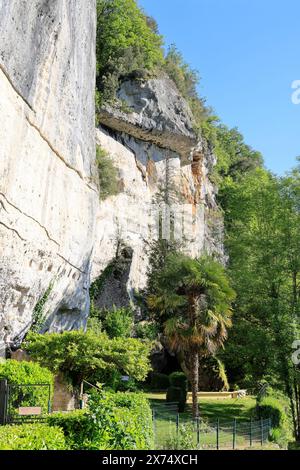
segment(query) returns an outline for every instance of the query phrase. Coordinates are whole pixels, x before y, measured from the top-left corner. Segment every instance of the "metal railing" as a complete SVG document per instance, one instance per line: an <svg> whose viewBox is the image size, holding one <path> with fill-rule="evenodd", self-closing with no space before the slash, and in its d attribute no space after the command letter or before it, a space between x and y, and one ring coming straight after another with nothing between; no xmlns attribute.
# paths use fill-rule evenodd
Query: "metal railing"
<svg viewBox="0 0 300 470"><path fill-rule="evenodd" d="M181 449L183 445L190 445L191 449L185 450L204 449L210 450L229 449L241 449L250 448L254 446L262 446L268 441L272 427L271 419L249 420L242 420L234 418L230 420L215 419L207 420L199 418L195 419L188 413L178 413L178 407L176 403L167 403L169 404L153 405L152 409L153 417L153 424L155 444L155 449Z"/></svg>

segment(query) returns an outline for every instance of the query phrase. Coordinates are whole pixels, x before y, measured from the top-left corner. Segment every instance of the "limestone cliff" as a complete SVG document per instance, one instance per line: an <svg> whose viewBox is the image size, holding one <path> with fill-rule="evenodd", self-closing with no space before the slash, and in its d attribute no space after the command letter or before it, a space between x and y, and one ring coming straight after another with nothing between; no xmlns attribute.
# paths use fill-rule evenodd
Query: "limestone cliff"
<svg viewBox="0 0 300 470"><path fill-rule="evenodd" d="M0 0L0 250L1 254L0 275L0 341L15 342L20 339L36 319L34 315L43 315L47 320L44 328L53 330L70 329L84 324L89 308L88 294L93 237L98 199L97 188L93 182L95 150L94 124L95 50L95 0L36 0L32 1L16 0Z"/></svg>
<svg viewBox="0 0 300 470"><path fill-rule="evenodd" d="M154 237L157 220L157 196L164 185L167 170L179 194L177 212L181 218L183 206L185 211L184 236L184 250L189 254L196 257L205 251L223 256L222 236L222 219L216 201L216 190L208 177L215 163L215 157L205 141L197 138L193 128L193 121L190 109L171 80L163 76L149 81L127 79L121 86L118 92L119 104L104 106L100 114L101 125L97 131L96 138L97 142L109 155L119 172L119 194L106 199L100 205L97 217L97 232L92 273L92 279L97 278L108 265L114 268L114 262L119 260L123 269L110 269L104 280L102 292L96 302L99 307L126 305L133 300L133 292L145 287L148 262L149 246Z"/></svg>
<svg viewBox="0 0 300 470"><path fill-rule="evenodd" d="M96 131L96 143L106 151L118 170L118 194L103 201L99 199L95 160L94 90L95 86L95 0L0 0L0 254L0 342L16 346L32 325L46 331L60 331L84 326L89 312L89 283L109 268L98 302L99 306L126 305L133 300L133 292L145 287L148 264L148 248L157 233L157 209L160 193L167 180L171 180L178 194L178 203L174 211L184 223L175 229L184 240L184 250L194 257L206 251L223 256L222 237L222 221L216 202L216 191L210 180L210 173L215 162L214 155L205 141L197 137L194 131L192 113L173 82L166 76L144 80L125 79L118 90L118 105L104 105L99 116L101 124Z"/></svg>

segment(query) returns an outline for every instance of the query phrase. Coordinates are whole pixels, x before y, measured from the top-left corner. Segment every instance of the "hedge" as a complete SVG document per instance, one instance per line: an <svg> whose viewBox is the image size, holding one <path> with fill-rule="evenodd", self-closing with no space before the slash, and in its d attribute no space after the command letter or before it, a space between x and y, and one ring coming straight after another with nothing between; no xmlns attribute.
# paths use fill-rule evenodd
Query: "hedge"
<svg viewBox="0 0 300 470"><path fill-rule="evenodd" d="M275 398L271 397L267 397L263 399L258 403L257 408L259 418L267 419L271 418L272 423L272 427L278 428L283 426L286 420L285 410L283 406L280 401Z"/></svg>
<svg viewBox="0 0 300 470"><path fill-rule="evenodd" d="M22 425L4 426L0 428L0 450L65 450L66 448L65 438L62 430L57 427L53 427L43 424L24 424Z"/></svg>
<svg viewBox="0 0 300 470"><path fill-rule="evenodd" d="M7 360L0 363L0 378L7 379L8 383L16 385L27 384L50 384L50 398L52 399L54 384L54 376L47 368L43 367L36 363L23 361L21 362L13 360ZM49 392L48 387L16 387L11 389L10 394L10 400L12 404L12 409L16 409L20 406L41 406L43 413L48 413L48 406Z"/></svg>
<svg viewBox="0 0 300 470"><path fill-rule="evenodd" d="M166 397L166 401L169 402L174 402L178 403L178 411L180 412L184 412L186 403L187 396L187 392L185 391L180 387L173 387L173 386L168 388Z"/></svg>
<svg viewBox="0 0 300 470"><path fill-rule="evenodd" d="M64 413L57 413L50 415L47 419L48 424L52 426L58 426L63 430L67 445L70 449L77 450L147 450L153 448L153 437L152 414L149 403L143 395L138 393L127 393L120 392L116 393L99 391L91 394L89 398L87 410Z"/></svg>
<svg viewBox="0 0 300 470"><path fill-rule="evenodd" d="M97 436L98 448L104 450L147 450L153 448L153 437L152 414L148 400L141 393L117 392L119 393L103 392L101 393L93 393L89 398L89 417L94 426L94 431Z"/></svg>
<svg viewBox="0 0 300 470"><path fill-rule="evenodd" d="M185 374L181 372L173 372L169 377L170 385L174 387L178 387L187 392L188 383L187 378Z"/></svg>
<svg viewBox="0 0 300 470"><path fill-rule="evenodd" d="M169 376L165 374L159 373L152 373L151 376L151 380L150 385L152 390L166 390L170 385Z"/></svg>
<svg viewBox="0 0 300 470"><path fill-rule="evenodd" d="M63 431L68 449L73 450L86 450L97 449L96 443L93 443L94 429L93 423L90 420L86 410L77 410L72 412L62 413L53 413L47 417L47 424L50 426L59 427Z"/></svg>
<svg viewBox="0 0 300 470"><path fill-rule="evenodd" d="M272 423L272 429L271 433L270 438L282 446L286 446L287 442L292 438L292 433L291 424L288 415L288 406L283 403L280 399L271 396L267 396L258 401L257 406L257 413L259 418L267 419L270 418Z"/></svg>

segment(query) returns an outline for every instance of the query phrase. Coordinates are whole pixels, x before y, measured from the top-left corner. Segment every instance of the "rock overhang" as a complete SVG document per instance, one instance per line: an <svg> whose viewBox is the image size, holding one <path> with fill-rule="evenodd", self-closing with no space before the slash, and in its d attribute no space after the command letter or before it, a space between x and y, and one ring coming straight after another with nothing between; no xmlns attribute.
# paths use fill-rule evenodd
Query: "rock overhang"
<svg viewBox="0 0 300 470"><path fill-rule="evenodd" d="M187 102L181 95L173 81L164 75L163 77L146 80L128 79L123 81L117 93L117 101L113 104L104 104L99 113L100 123L116 131L125 133L139 140L150 142L162 148L167 149L178 154L181 160L182 166L191 164L193 151L199 141L194 128L193 115Z"/></svg>

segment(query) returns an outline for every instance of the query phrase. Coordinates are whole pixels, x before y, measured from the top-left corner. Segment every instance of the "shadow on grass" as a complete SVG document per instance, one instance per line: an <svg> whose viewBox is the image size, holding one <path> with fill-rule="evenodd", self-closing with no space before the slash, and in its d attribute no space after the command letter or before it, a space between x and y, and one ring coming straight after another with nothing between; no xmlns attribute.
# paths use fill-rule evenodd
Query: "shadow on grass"
<svg viewBox="0 0 300 470"><path fill-rule="evenodd" d="M200 401L200 417L206 418L210 421L218 419L221 421L229 421L235 419L238 421L250 420L251 418L256 419L255 406L255 400L250 398L246 398L244 399L239 399L232 401L231 400L225 401L214 401L206 402Z"/></svg>

